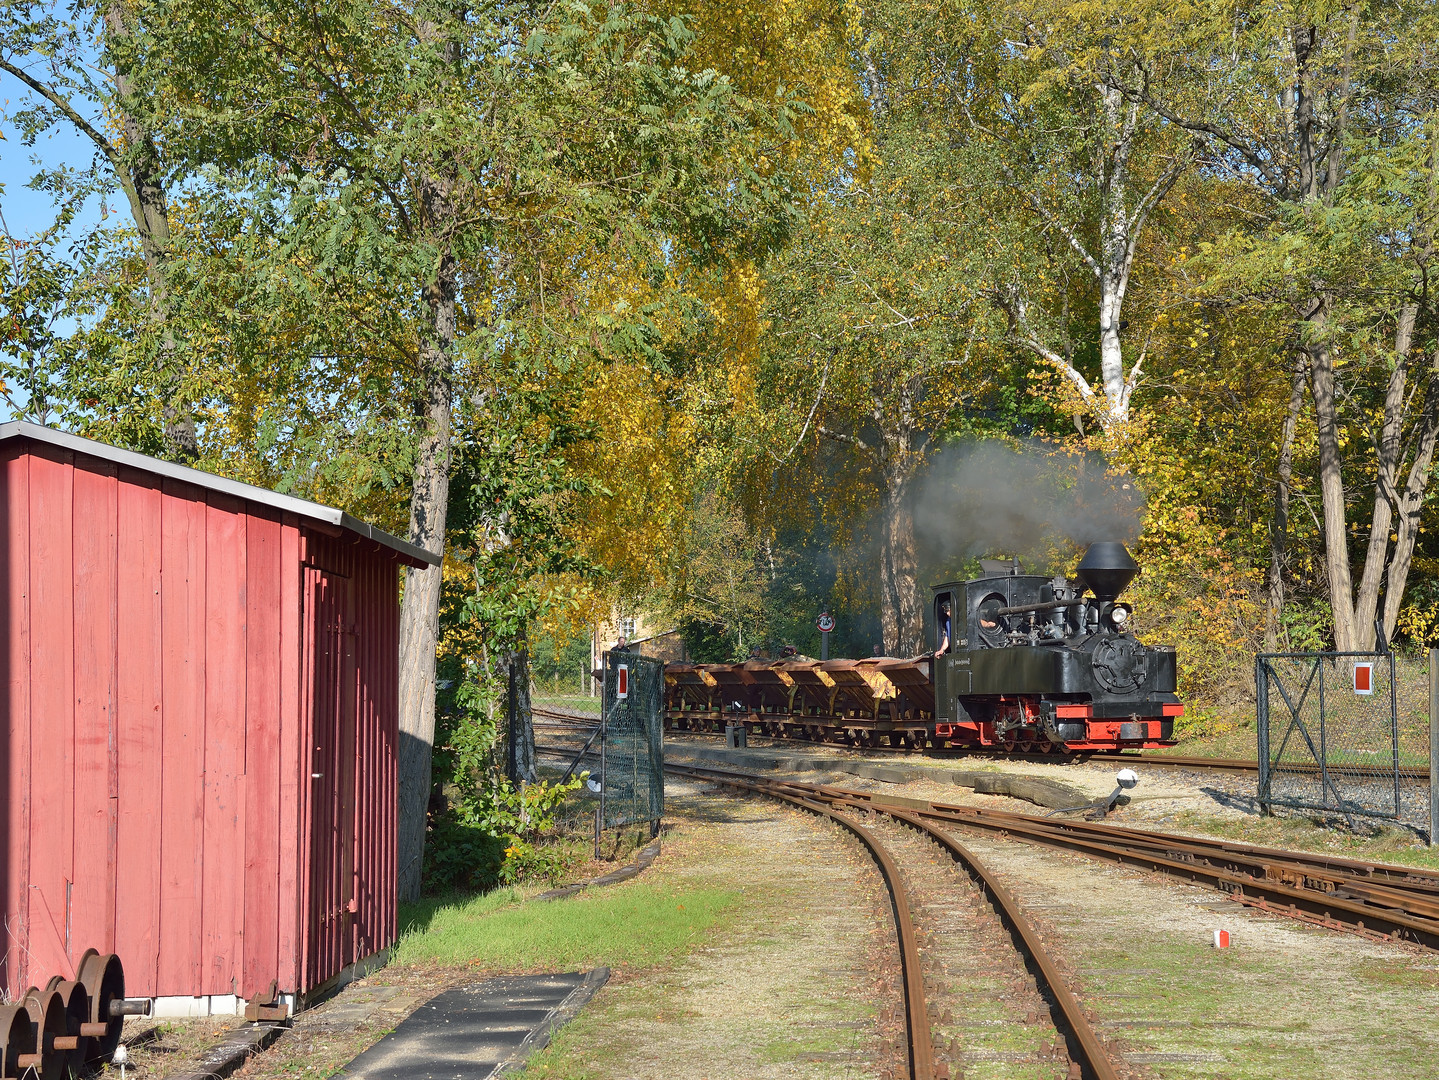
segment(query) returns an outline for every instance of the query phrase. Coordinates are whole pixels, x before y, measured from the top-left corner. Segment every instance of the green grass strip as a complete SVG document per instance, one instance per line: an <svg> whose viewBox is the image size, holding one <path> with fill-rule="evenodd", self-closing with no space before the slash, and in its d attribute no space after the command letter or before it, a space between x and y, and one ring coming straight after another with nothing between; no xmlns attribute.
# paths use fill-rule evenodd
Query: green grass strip
<svg viewBox="0 0 1439 1080"><path fill-rule="evenodd" d="M738 898L738 890L714 888L678 888L670 885L638 882L584 892L572 898L542 903L522 903L516 890L501 890L474 897L429 899L401 907L399 939L392 962L403 964L445 964L475 962L493 969L519 970L543 967L552 970L598 965L638 967L652 965L691 948Z"/></svg>

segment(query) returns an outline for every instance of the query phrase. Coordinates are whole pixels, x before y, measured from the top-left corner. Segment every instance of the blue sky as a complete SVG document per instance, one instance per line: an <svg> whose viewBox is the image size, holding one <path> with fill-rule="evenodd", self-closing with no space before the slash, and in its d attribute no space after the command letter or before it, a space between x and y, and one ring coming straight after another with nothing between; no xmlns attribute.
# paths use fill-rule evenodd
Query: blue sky
<svg viewBox="0 0 1439 1080"><path fill-rule="evenodd" d="M35 146L24 146L13 126L0 121L0 186L0 210L11 234L18 240L29 239L46 228L54 221L54 207L48 194L31 190L28 185L38 168L65 165L77 168L87 167L93 156L94 145L67 124L53 127L36 141ZM99 204L92 200L81 220L77 222L77 231L84 231L99 220ZM13 107L20 87L7 77L0 85ZM8 404L0 397L0 422L13 418ZM7 263L0 267L8 283L10 270Z"/></svg>
<svg viewBox="0 0 1439 1080"><path fill-rule="evenodd" d="M27 186L36 169L35 158L49 168L63 163L76 167L87 167L93 156L93 144L68 125L53 127L31 147L23 145L13 127L0 123L4 138L0 143L0 184L4 185L0 205L12 234L19 238L31 236L48 226L53 219L53 207L47 194L31 191ZM90 210L98 221L98 206ZM15 89L12 84L4 86L6 90Z"/></svg>

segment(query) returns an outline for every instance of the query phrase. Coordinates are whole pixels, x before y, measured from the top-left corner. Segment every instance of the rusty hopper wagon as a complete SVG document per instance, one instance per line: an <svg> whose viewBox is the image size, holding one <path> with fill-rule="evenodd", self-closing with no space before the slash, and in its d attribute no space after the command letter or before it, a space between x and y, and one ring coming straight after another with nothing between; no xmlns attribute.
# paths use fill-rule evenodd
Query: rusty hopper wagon
<svg viewBox="0 0 1439 1080"><path fill-rule="evenodd" d="M710 731L737 724L764 734L864 746L975 747L1022 752L1074 752L1173 745L1173 723L1184 710L1176 695L1176 654L1172 648L1142 644L1131 631L1132 609L1117 599L1139 569L1121 543L1093 543L1079 564L1079 588L1063 579L1021 574L1018 563L985 562L983 576L934 588L935 654L911 659L880 657L858 660L755 660L742 664L671 664L666 666L666 725L673 730Z"/></svg>

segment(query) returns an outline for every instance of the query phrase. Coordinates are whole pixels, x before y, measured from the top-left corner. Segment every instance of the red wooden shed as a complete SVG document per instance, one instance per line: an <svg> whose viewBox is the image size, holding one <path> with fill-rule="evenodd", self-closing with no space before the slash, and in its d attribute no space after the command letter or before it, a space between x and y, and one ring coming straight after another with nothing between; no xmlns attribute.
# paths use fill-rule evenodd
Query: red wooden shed
<svg viewBox="0 0 1439 1080"><path fill-rule="evenodd" d="M0 983L13 994L72 968L87 947L121 955L130 996L158 998L168 1012L233 1011L242 1001L309 993L392 943L396 929L396 791L399 568L437 563L438 557L336 510L35 425L0 424L0 676L6 699L0 735L0 896L4 906Z"/></svg>

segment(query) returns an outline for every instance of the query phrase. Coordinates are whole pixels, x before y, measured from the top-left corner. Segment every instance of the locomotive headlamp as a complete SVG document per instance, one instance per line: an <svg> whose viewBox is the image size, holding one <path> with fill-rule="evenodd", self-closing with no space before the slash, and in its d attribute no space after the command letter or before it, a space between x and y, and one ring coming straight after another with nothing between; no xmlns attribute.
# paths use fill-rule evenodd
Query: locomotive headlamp
<svg viewBox="0 0 1439 1080"><path fill-rule="evenodd" d="M1130 617L1131 611L1126 605L1120 604L1116 604L1113 608L1111 614L1111 619L1114 625L1118 628L1123 628L1127 623Z"/></svg>

